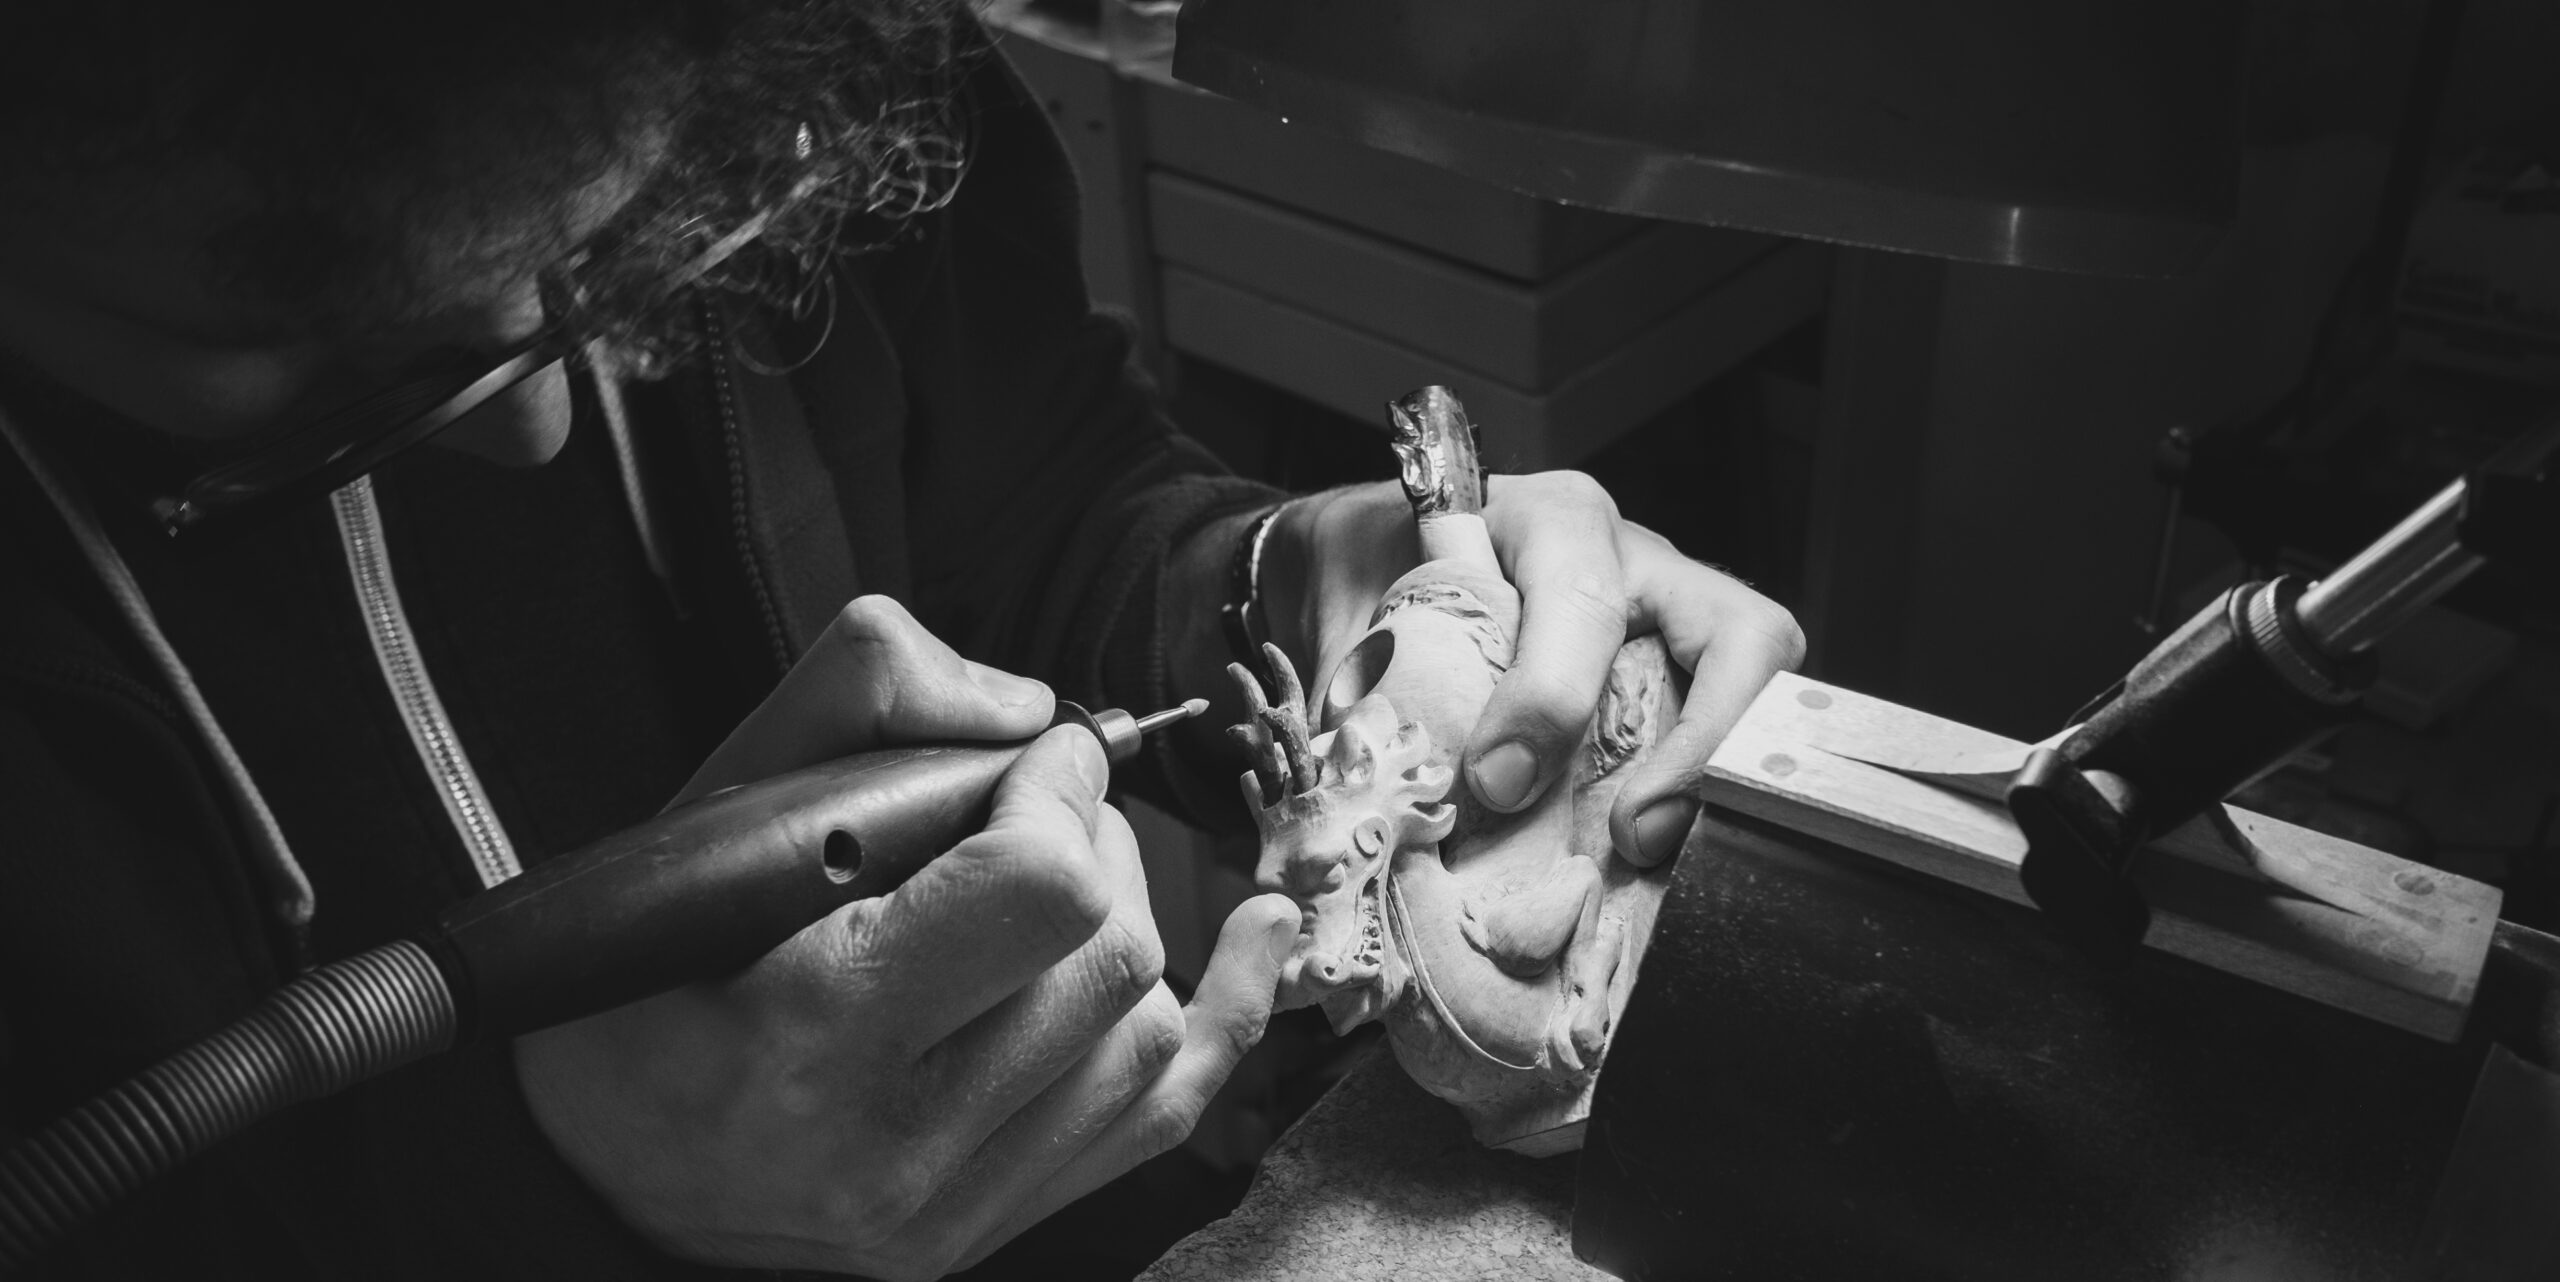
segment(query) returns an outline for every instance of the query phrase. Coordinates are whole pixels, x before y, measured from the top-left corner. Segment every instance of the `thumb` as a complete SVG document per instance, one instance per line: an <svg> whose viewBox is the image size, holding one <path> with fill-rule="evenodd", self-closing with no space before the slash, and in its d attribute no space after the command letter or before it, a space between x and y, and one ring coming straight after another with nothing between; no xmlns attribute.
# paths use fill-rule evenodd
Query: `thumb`
<svg viewBox="0 0 2560 1282"><path fill-rule="evenodd" d="M892 598L868 595L848 604L760 705L742 721L678 795L677 804L721 787L752 781L877 747L941 739L992 740L1027 738L1038 733L1051 718L1055 702L1046 686L966 660L930 633Z"/></svg>
<svg viewBox="0 0 2560 1282"><path fill-rule="evenodd" d="M1188 1011L1194 1037L1205 1031L1198 1025L1205 1014L1216 1012L1216 1018L1228 1021L1229 1031L1246 1032L1237 1055L1254 1045L1271 1013L1284 963L1295 950L1301 921L1301 907L1286 895L1270 892L1245 901L1227 918Z"/></svg>

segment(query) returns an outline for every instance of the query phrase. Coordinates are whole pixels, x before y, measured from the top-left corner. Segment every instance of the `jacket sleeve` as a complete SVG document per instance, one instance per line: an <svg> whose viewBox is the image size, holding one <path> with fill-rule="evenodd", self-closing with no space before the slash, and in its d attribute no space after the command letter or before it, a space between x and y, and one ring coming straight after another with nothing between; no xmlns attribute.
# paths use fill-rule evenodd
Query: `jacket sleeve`
<svg viewBox="0 0 2560 1282"><path fill-rule="evenodd" d="M962 98L972 166L957 197L872 279L873 297L902 357L909 408L904 467L913 608L926 624L973 658L1046 678L1063 696L1100 705L1159 708L1177 700L1166 679L1169 621L1161 617L1159 584L1172 551L1187 539L1232 530L1232 516L1278 501L1278 492L1234 476L1168 421L1153 383L1131 362L1127 329L1091 307L1079 259L1078 187L1051 123L998 53L985 52ZM1160 759L1156 775L1131 780L1141 794L1194 812L1177 798L1220 795L1197 780L1173 789ZM1187 764L1214 776L1225 762Z"/></svg>

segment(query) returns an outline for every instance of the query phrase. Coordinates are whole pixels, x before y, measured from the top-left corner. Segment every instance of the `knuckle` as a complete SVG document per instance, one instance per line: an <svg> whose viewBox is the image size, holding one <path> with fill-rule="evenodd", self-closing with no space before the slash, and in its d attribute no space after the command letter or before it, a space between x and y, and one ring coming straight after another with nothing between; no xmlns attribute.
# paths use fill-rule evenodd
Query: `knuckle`
<svg viewBox="0 0 2560 1282"><path fill-rule="evenodd" d="M831 624L831 630L839 632L850 638L883 639L897 636L913 626L912 616L892 597L874 594L854 598L840 608Z"/></svg>
<svg viewBox="0 0 2560 1282"><path fill-rule="evenodd" d="M1654 745L1639 762L1640 773L1630 780L1610 807L1609 822L1613 830L1623 823L1633 837L1633 826L1645 809L1659 801L1674 798L1699 798L1705 777L1705 762L1714 748L1714 736L1702 727L1679 726Z"/></svg>
<svg viewBox="0 0 2560 1282"><path fill-rule="evenodd" d="M912 623L903 608L887 597L869 596L855 599L843 606L802 661L830 674L839 685L834 699L849 695L862 704L885 707L898 699L898 675L911 665Z"/></svg>
<svg viewBox="0 0 2560 1282"><path fill-rule="evenodd" d="M1103 967L1105 973L1113 976L1124 992L1144 1000L1159 990L1165 963L1165 951L1151 921L1142 921L1110 930Z"/></svg>
<svg viewBox="0 0 2560 1282"><path fill-rule="evenodd" d="M1257 1046L1265 1033L1266 1022L1245 1011L1231 1010L1220 1013L1214 1022L1215 1033L1222 1041L1231 1061L1240 1060Z"/></svg>
<svg viewBox="0 0 2560 1282"><path fill-rule="evenodd" d="M1529 728L1555 736L1579 735L1589 718L1593 702L1591 695L1560 674L1516 668L1504 680L1502 693L1511 698L1515 722L1525 722Z"/></svg>
<svg viewBox="0 0 2560 1282"><path fill-rule="evenodd" d="M1112 917L1113 899L1081 842L1063 838L1007 843L1014 848L1004 853L1016 894L1028 904L1031 927L1058 941L1079 944L1094 937Z"/></svg>
<svg viewBox="0 0 2560 1282"><path fill-rule="evenodd" d="M1572 469L1560 469L1542 474L1545 483L1561 501L1606 512L1612 519L1618 514L1614 499L1603 485L1587 473Z"/></svg>
<svg viewBox="0 0 2560 1282"><path fill-rule="evenodd" d="M1498 490L1488 492L1487 505L1489 514L1498 509L1504 518L1545 520L1559 516L1573 523L1593 522L1614 526L1620 519L1614 498L1602 484L1585 472L1571 469L1558 469L1525 475L1500 477Z"/></svg>
<svg viewBox="0 0 2560 1282"><path fill-rule="evenodd" d="M938 1189L921 1172L902 1164L894 1163L839 1191L830 1210L832 1222L839 1225L846 1240L859 1250L876 1250L900 1238L920 1216Z"/></svg>
<svg viewBox="0 0 2560 1282"><path fill-rule="evenodd" d="M1138 846L1136 834L1125 814L1117 806L1106 804L1097 807L1094 836L1097 846L1108 846L1135 856Z"/></svg>
<svg viewBox="0 0 2560 1282"><path fill-rule="evenodd" d="M1622 547L1638 550L1647 555L1664 557L1705 565L1684 554L1667 538L1653 529L1636 522L1622 519L1619 526Z"/></svg>
<svg viewBox="0 0 2560 1282"><path fill-rule="evenodd" d="M1629 613L1629 599L1622 579L1613 569L1595 566L1573 575L1559 584L1553 603L1570 613L1573 619L1594 631L1625 630Z"/></svg>
<svg viewBox="0 0 2560 1282"><path fill-rule="evenodd" d="M1803 661L1807 647L1806 638L1799 623L1790 611L1765 597L1758 597L1745 625L1766 638L1775 651L1780 667L1793 672Z"/></svg>
<svg viewBox="0 0 2560 1282"><path fill-rule="evenodd" d="M1169 1151L1183 1143L1195 1129L1201 1111L1200 1102L1177 1096L1141 1101L1132 1122L1131 1141L1142 1157L1152 1157Z"/></svg>
<svg viewBox="0 0 2560 1282"><path fill-rule="evenodd" d="M1186 1039L1185 1019L1180 1007L1167 988L1157 983L1129 1017L1137 1040L1136 1048L1140 1064L1149 1077L1160 1071L1178 1055Z"/></svg>
<svg viewBox="0 0 2560 1282"><path fill-rule="evenodd" d="M1079 942L1091 939L1111 918L1111 905L1108 895L1091 877L1063 881L1062 887L1040 896L1041 923L1057 940Z"/></svg>
<svg viewBox="0 0 2560 1282"><path fill-rule="evenodd" d="M862 1177L874 1199L891 1207L920 1205L944 1180L947 1162L938 1158L952 1094L947 1086L915 1073L905 1080L878 1083L879 1098L873 1106L864 1108L861 1129L864 1146L879 1157L866 1165Z"/></svg>
<svg viewBox="0 0 2560 1282"><path fill-rule="evenodd" d="M888 921L889 910L883 899L858 900L808 928L756 965L756 973L789 974L806 982L813 980L831 988L855 979L867 979L894 958L896 930ZM768 970L780 959L806 963L785 969Z"/></svg>

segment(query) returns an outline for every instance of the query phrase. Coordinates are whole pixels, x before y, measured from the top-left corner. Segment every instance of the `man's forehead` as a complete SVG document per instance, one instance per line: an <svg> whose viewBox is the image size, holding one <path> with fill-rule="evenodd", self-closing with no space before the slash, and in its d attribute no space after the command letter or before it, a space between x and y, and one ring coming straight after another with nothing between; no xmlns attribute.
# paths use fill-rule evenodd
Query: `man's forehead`
<svg viewBox="0 0 2560 1282"><path fill-rule="evenodd" d="M494 316L518 307L534 279L611 220L638 192L663 151L663 142L641 147L583 183L494 182L514 200L462 199L383 210L389 199L286 212L256 206L236 168L202 157L174 156L55 178L40 198L0 204L0 274L56 292L74 292L121 319L209 347L256 346L308 340L474 345ZM540 165L537 157L516 156L513 164Z"/></svg>
<svg viewBox="0 0 2560 1282"><path fill-rule="evenodd" d="M957 145L938 109L957 50L977 49L964 0L812 0L704 5L683 0L523 0L544 16L477 40L492 52L448 76L418 79L419 57L374 32L348 59L275 63L276 75L241 88L251 103L153 153L219 157L231 173L208 180L145 183L148 208L88 233L87 274L115 280L111 304L134 319L207 341L462 341L474 320L561 279L573 253L606 228L562 298L576 298L572 325L660 357L689 341L666 288L717 244L749 234L761 250L699 283L761 297L797 296L799 277L833 260L838 230L897 157L925 156L935 175L957 175ZM587 28L553 22L561 5L615 10ZM377 86L361 70L383 57L409 72ZM11 120L0 103L0 167L11 164ZM262 14L297 0L243 0Z"/></svg>
<svg viewBox="0 0 2560 1282"><path fill-rule="evenodd" d="M11 184L17 197L0 204L0 272L16 283L48 293L75 294L117 317L200 343L253 342L280 338L295 325L279 309L215 291L205 277L200 248L228 210L242 208L241 188L221 167L201 158L172 157L155 164L130 164L83 172L27 177Z"/></svg>

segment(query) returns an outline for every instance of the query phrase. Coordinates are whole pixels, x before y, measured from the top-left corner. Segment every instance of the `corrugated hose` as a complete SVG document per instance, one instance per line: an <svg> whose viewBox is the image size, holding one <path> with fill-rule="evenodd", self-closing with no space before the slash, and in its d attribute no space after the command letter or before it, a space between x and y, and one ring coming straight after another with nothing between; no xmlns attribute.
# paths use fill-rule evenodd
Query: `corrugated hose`
<svg viewBox="0 0 2560 1282"><path fill-rule="evenodd" d="M76 1227L183 1161L281 1108L328 1094L451 1046L456 1032L455 1004L445 979L424 948L405 940L320 967L278 990L243 1018L82 1106L0 1155L0 1274L16 1271Z"/></svg>

